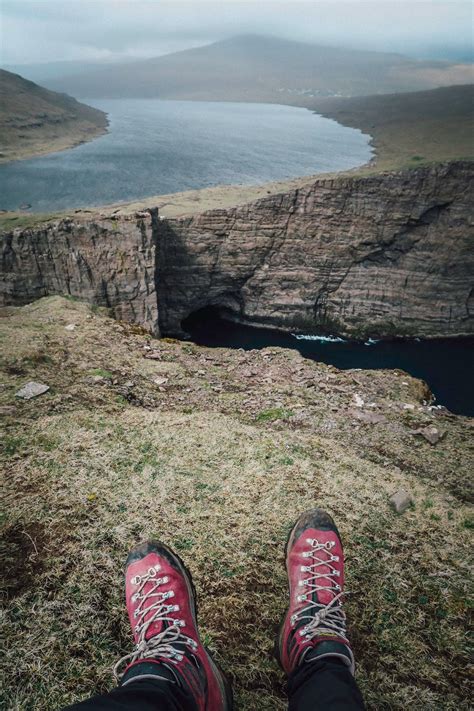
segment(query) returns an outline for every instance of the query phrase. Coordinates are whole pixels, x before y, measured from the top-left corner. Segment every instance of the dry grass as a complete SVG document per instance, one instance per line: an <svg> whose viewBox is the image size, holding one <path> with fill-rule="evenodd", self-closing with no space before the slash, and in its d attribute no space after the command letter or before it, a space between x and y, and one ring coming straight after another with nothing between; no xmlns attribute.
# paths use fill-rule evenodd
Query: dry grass
<svg viewBox="0 0 474 711"><path fill-rule="evenodd" d="M199 593L201 626L206 640L233 680L238 708L250 711L285 709L284 678L272 656L273 635L287 600L282 550L288 528L301 510L318 503L334 514L346 544L349 597L347 607L358 666L358 679L370 709L468 709L466 662L469 509L464 486L469 474L469 421L420 405L426 390L410 377L394 372L344 372L303 360L298 354L272 348L260 353L204 349L190 344L155 341L77 303L54 297L20 309L9 309L2 320L3 374L0 396L5 422L4 538L6 666L4 708L49 710L112 687L111 664L131 646L123 602L122 566L128 549L142 538L157 536L176 548L192 571ZM362 425L347 415L356 393L364 393L388 419L380 425ZM435 448L409 434L414 425L434 420L448 432ZM51 392L29 402L17 402L13 393L32 378L50 384ZM388 505L388 496L403 485L414 494L415 507L400 517ZM145 359L150 342L160 360ZM403 411L403 403L416 404L415 410ZM74 331L64 331L68 322L77 324Z"/></svg>
<svg viewBox="0 0 474 711"><path fill-rule="evenodd" d="M0 163L42 155L66 149L96 138L106 132L108 123L106 115L102 112L79 102L69 96L50 91L15 74L0 69Z"/></svg>

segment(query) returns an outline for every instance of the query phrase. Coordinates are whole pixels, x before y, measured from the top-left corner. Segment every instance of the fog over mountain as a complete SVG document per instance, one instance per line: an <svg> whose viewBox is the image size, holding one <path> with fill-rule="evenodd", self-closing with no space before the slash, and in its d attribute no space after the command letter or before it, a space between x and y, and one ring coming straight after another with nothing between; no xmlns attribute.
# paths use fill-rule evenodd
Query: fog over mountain
<svg viewBox="0 0 474 711"><path fill-rule="evenodd" d="M340 49L256 35L243 35L202 47L155 58L110 66L106 68L46 81L47 87L80 97L97 98L154 98L226 101L273 101L301 105L301 100L324 96L353 96L432 89L438 86L469 83L470 67L463 65L452 66L448 63L413 60L394 53L382 53L362 50Z"/></svg>
<svg viewBox="0 0 474 711"><path fill-rule="evenodd" d="M59 3L55 0L2 0L2 44L0 58L2 65L32 64L63 61L98 62L154 57L207 44L241 34L263 34L319 44L402 53L413 57L467 61L472 58L472 6L468 0L400 0L334 0L329 1L307 0L218 0L85 0Z"/></svg>

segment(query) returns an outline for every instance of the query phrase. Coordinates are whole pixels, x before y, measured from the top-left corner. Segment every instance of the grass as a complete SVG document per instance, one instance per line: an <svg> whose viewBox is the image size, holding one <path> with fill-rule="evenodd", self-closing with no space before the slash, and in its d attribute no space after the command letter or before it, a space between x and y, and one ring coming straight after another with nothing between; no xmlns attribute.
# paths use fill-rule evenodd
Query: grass
<svg viewBox="0 0 474 711"><path fill-rule="evenodd" d="M318 99L311 104L311 108L345 125L357 128L371 135L377 158L373 163L349 172L354 175L363 175L388 170L397 170L431 163L462 159L472 159L474 155L473 144L474 120L472 110L474 90L472 85L445 87L428 91L363 97Z"/></svg>
<svg viewBox="0 0 474 711"><path fill-rule="evenodd" d="M444 416L421 405L419 384L407 375L381 371L351 373L301 359L297 353L271 348L265 355L185 346L175 342L154 342L163 353L163 361L146 360L144 347L151 339L80 304L53 297L10 312L0 323L3 337L4 367L0 397L6 435L2 554L7 593L4 599L5 644L3 706L10 709L47 711L112 688L111 665L132 646L123 601L122 568L128 549L143 538L158 537L177 549L191 570L198 591L201 633L232 680L239 709L247 711L285 710L284 677L272 655L274 631L287 602L283 544L297 513L317 503L336 517L346 548L349 627L357 661L357 676L369 709L468 709L466 632L469 609L468 583L469 539L473 513L467 501L470 467L467 419L453 416L442 418L448 435L435 447L415 440L403 418L402 403L414 402L421 420ZM346 412L360 388L388 417L386 425L369 426L351 421ZM54 394L22 403L14 398L15 390L39 371ZM416 506L400 517L391 510L388 497L402 486L411 492ZM240 367L251 367L272 376L271 385L257 379L243 388ZM115 401L124 382L134 381L134 401ZM114 372L114 381L90 383L90 371ZM158 374L170 378L165 393L152 382ZM39 363L26 357L46 350L51 360ZM24 363L23 374L10 373L7 366L11 361ZM202 388L204 369L206 382L223 385L220 393ZM72 333L63 330L72 319L77 326ZM324 381L329 390L307 387Z"/></svg>

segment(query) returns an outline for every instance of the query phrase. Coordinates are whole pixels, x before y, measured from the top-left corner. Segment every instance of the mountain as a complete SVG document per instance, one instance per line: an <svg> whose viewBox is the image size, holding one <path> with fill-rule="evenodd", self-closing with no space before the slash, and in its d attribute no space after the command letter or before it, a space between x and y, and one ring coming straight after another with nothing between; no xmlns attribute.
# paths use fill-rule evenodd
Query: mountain
<svg viewBox="0 0 474 711"><path fill-rule="evenodd" d="M83 97L118 98L147 98L213 100L268 101L304 105L307 100L317 96L348 96L421 90L443 85L469 83L472 77L470 65L453 65L447 62L417 61L395 54L321 46L261 36L245 35L204 46L150 59L114 65L101 70L68 76L48 82L48 86Z"/></svg>
<svg viewBox="0 0 474 711"><path fill-rule="evenodd" d="M66 95L53 92L10 72L0 69L0 162L38 155L68 148L91 139L105 132L108 123L106 115L101 111L85 105Z"/></svg>
<svg viewBox="0 0 474 711"><path fill-rule="evenodd" d="M95 62L72 60L21 64L9 64L3 65L3 69L12 73L20 75L25 78L43 86L48 84L49 81L57 79L64 76L68 76L77 74L90 73L104 69L113 64L113 62L99 61Z"/></svg>

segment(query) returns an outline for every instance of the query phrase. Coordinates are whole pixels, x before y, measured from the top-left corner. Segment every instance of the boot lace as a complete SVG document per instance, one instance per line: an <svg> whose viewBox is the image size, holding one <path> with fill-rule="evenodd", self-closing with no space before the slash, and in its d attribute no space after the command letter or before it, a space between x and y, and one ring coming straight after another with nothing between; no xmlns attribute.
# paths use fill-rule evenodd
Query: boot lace
<svg viewBox="0 0 474 711"><path fill-rule="evenodd" d="M174 591L170 590L165 592L158 589L170 581L168 576L156 577L161 565L155 565L142 575L136 575L131 581L137 588L132 597L132 602L138 602L133 615L138 621L135 627L135 631L138 635L138 640L134 651L121 658L114 667L114 673L117 679L121 678L127 666L139 660L160 657L177 663L183 659L183 649L186 644L194 652L198 646L196 641L182 632L185 621L169 614L180 611L179 605L165 603L169 599L174 597ZM161 632L147 640L146 636L150 626L157 622L169 623ZM144 592L146 584L150 584L146 592Z"/></svg>
<svg viewBox="0 0 474 711"><path fill-rule="evenodd" d="M299 634L307 640L313 639L316 635L327 634L338 637L347 644L346 631L346 617L342 607L341 597L345 594L336 580L340 575L339 571L331 566L331 562L339 562L339 556L330 553L335 544L332 540L322 544L316 539L307 538L307 542L312 548L302 553L303 557L313 560L310 564L301 566L301 572L311 573L308 578L300 580L299 585L309 589L297 597L298 601L308 601L308 605L292 616L291 621L294 626L297 622L307 621L299 630ZM313 592L315 600L319 591L328 591L334 596L327 605L313 601ZM324 585L320 584L322 578L331 583ZM324 566L329 572L322 572L318 569ZM326 557L320 557L323 551Z"/></svg>

